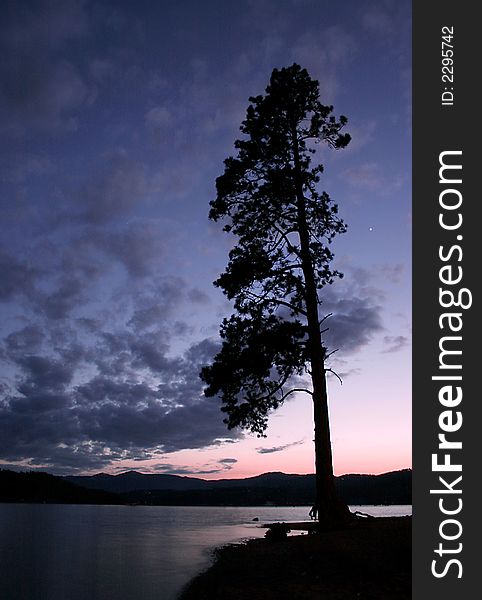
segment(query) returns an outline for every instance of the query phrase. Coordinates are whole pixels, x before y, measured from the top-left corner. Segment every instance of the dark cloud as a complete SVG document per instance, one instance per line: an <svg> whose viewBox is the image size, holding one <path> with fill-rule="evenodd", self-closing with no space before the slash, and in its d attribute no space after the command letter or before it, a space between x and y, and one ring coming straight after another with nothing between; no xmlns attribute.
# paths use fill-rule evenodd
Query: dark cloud
<svg viewBox="0 0 482 600"><path fill-rule="evenodd" d="M338 281L332 286L323 290L321 294L321 316L330 315L323 324L327 330L323 333L324 342L330 352L339 349L342 354L355 352L370 342L377 333L383 331L382 309L384 295L380 288L373 284L375 278L374 273L363 268L350 267L346 269L348 282L344 279Z"/></svg>
<svg viewBox="0 0 482 600"><path fill-rule="evenodd" d="M21 397L15 397L10 400L10 409L13 413L23 415L27 414L35 416L59 411L69 405L69 399L63 395L50 393L45 393L43 394L37 394Z"/></svg>
<svg viewBox="0 0 482 600"><path fill-rule="evenodd" d="M135 306L132 317L128 324L135 329L145 329L168 318L172 318L176 308L186 300L188 296L188 287L186 283L182 278L174 276L154 276L145 282L140 291L135 294Z"/></svg>
<svg viewBox="0 0 482 600"><path fill-rule="evenodd" d="M30 315L24 327L7 333L0 354L6 369L14 375L14 385L2 385L3 399L0 408L0 457L10 461L27 461L29 466L46 465L57 471L99 469L124 459L141 460L187 448L198 448L227 443L240 435L226 430L218 401L204 398L199 373L202 366L211 360L218 347L212 340L204 340L189 347L183 355L173 356L170 352L171 337L186 335L191 327L176 317L180 305L206 305L206 299L202 291L188 285L181 277L154 273L155 261L162 258L162 245L152 227L139 221L119 229L102 231L99 225L89 224L79 233L62 234L68 245L60 247L48 238L39 241L32 252L32 263L4 252L0 255L4 276L2 294L6 300L20 298L24 304L22 310ZM110 305L101 304L101 310L88 310L99 302L99 281L105 282L120 263L125 267L123 276L114 278ZM231 467L227 462L204 471L217 472ZM143 286L132 283L142 277Z"/></svg>
<svg viewBox="0 0 482 600"><path fill-rule="evenodd" d="M70 238L65 249L48 240L41 242L35 249L34 259L39 264L38 271L38 276L35 283L35 292L30 294L30 304L37 315L42 315L49 320L57 320L66 318L79 306L88 304L92 297L93 287L101 275L105 274L107 267L91 250L83 241L76 238Z"/></svg>
<svg viewBox="0 0 482 600"><path fill-rule="evenodd" d="M0 268L2 272L2 285L0 291L0 301L10 301L16 298L18 306L27 306L38 316L42 315L48 319L58 320L66 317L77 306L88 301L91 286L106 268L85 246L74 239L64 250L47 240L43 240L34 246L29 256L14 257L0 248Z"/></svg>
<svg viewBox="0 0 482 600"><path fill-rule="evenodd" d="M41 238L33 247L29 256L14 256L0 247L0 268L2 272L2 285L0 289L0 301L7 302L14 300L20 301L38 316L54 321L73 316L78 309L105 300L105 291L98 286L100 281L105 288L105 282L111 280L118 289L112 289L112 295L116 301L123 298L125 307L134 307L131 326L144 328L171 316L172 308L184 303L200 306L207 304L206 296L199 289L189 287L181 277L160 275L159 271L166 259L166 245L170 236L155 224L137 221L114 231L103 231L96 227L89 227L80 234L63 235L58 239ZM139 286L139 279L143 279L143 286Z"/></svg>
<svg viewBox="0 0 482 600"><path fill-rule="evenodd" d="M56 336L57 356L24 355L18 351L31 339L42 342L42 333L33 327L27 327L8 337L5 354L20 373L17 384L17 394L7 395L0 409L0 455L6 461L26 461L30 464L85 470L100 467L123 459L140 460L188 448L198 448L225 443L225 439L235 439L239 434L227 431L222 419L219 402L215 399L206 399L202 392L202 383L198 376L201 366L211 359L218 346L207 339L190 347L182 357L172 358L167 355L168 346L157 331L140 334L97 332L97 345L87 349L66 337ZM224 459L215 467L210 467L201 472L211 473L230 468L236 459ZM94 369L98 374L88 377ZM83 384L76 381L87 377Z"/></svg>
<svg viewBox="0 0 482 600"><path fill-rule="evenodd" d="M48 318L55 320L65 318L70 312L81 304L86 302L86 290L84 284L84 278L73 272L69 273L66 272L59 276L56 282L56 286L51 292L43 293L39 293L36 298L36 306L43 311Z"/></svg>
<svg viewBox="0 0 482 600"><path fill-rule="evenodd" d="M128 214L144 200L148 188L144 166L139 162L121 154L111 158L90 177L83 189L79 198L79 205L81 209L78 217L89 224L102 225L110 222L118 217Z"/></svg>
<svg viewBox="0 0 482 600"><path fill-rule="evenodd" d="M75 366L66 364L58 360L55 360L45 356L25 355L17 358L16 363L23 372L24 376L21 383L17 387L19 391L27 397L38 390L47 391L61 391L71 382Z"/></svg>
<svg viewBox="0 0 482 600"><path fill-rule="evenodd" d="M16 2L5 3L2 22L2 38L7 45L20 48L30 47L35 48L39 51L58 46L68 40L82 38L88 31L88 23L84 0L41 0L36 2L26 1L22 3L21 11Z"/></svg>
<svg viewBox="0 0 482 600"><path fill-rule="evenodd" d="M152 466L151 472L155 473L159 473L172 475L191 476L198 473L196 470L191 467L187 466L174 465L170 463L162 463Z"/></svg>
<svg viewBox="0 0 482 600"><path fill-rule="evenodd" d="M41 348L42 342L45 337L42 328L37 325L28 325L22 329L14 332L7 336L5 341L6 347L10 353L14 354L18 353L22 354L35 353Z"/></svg>
<svg viewBox="0 0 482 600"><path fill-rule="evenodd" d="M66 1L55 1L51 2L23 3L21 8L13 2L4 12L0 32L0 48L2 52L0 75L2 82L0 94L0 114L3 133L17 137L40 132L49 135L76 129L78 111L93 101L96 91L83 77L78 67L64 57L62 50L66 44L85 35L88 30L84 2Z"/></svg>
<svg viewBox="0 0 482 600"><path fill-rule="evenodd" d="M122 264L130 277L139 278L152 274L153 270L164 257L166 250L166 240L161 229L154 223L143 221L138 221L129 224L121 229L115 231L93 230L88 233L85 239L86 243L91 243L94 247L104 253L109 258Z"/></svg>
<svg viewBox="0 0 482 600"><path fill-rule="evenodd" d="M153 303L136 309L132 317L128 323L134 330L141 331L158 324L166 317L166 309L163 303Z"/></svg>
<svg viewBox="0 0 482 600"><path fill-rule="evenodd" d="M72 131L78 127L76 116L78 109L92 102L94 90L90 89L75 66L66 61L60 61L53 65L29 58L20 60L11 71L3 74L4 87L0 99L1 105L0 114L8 115L9 119L3 127L6 132L16 135L22 135L34 129L49 133L60 131Z"/></svg>
<svg viewBox="0 0 482 600"><path fill-rule="evenodd" d="M237 460L233 459L221 459L215 464L206 464L200 467L195 468L191 466L174 465L169 463L161 463L154 465L151 472L160 473L164 473L173 475L194 476L221 473L232 469Z"/></svg>
<svg viewBox="0 0 482 600"><path fill-rule="evenodd" d="M20 290L24 281L30 298L35 300L36 321L6 336L3 354L17 374L16 392L8 391L0 411L0 455L6 461L27 461L29 465L45 465L62 471L100 469L122 460L143 460L185 449L200 448L228 443L242 434L226 430L218 400L204 398L199 372L202 366L210 362L219 348L217 341L208 338L193 344L180 356L170 352L173 336L188 330L188 326L174 318L180 304L195 305L205 302L202 292L176 276L158 275L143 279L142 289L130 284L149 270L134 261L125 270L126 289L117 285L118 295L113 289L110 313L67 319L83 303L95 300L95 283L110 272L109 262L103 262L92 248L101 248L105 256L120 256L131 247L142 246L142 232L124 236L125 246L107 233L104 241L100 241L98 230L93 229L73 237L71 246L62 253L50 244L42 245L37 257L42 261L43 283L39 286L33 270L25 270L17 286ZM344 352L352 352L366 344L382 328L379 305L374 301L370 278L360 269L352 279L351 287L341 286L336 295L334 290L323 296L323 308L334 315L326 322L330 329L324 337L331 347L342 347ZM237 459L225 458L196 472L210 474L232 468ZM259 453L280 452L303 442L299 441L268 448L258 448Z"/></svg>
<svg viewBox="0 0 482 600"><path fill-rule="evenodd" d="M188 293L188 300L194 304L205 305L211 303L211 300L207 294L203 291L196 288L192 288Z"/></svg>
<svg viewBox="0 0 482 600"><path fill-rule="evenodd" d="M0 95L0 114L3 118L1 130L4 134L17 137L36 132L51 135L59 132L63 133L76 130L78 126L77 115L80 109L91 104L95 96L95 90L82 77L77 67L65 60L52 63L39 57L30 57L17 57L13 60L5 62L0 74L3 83Z"/></svg>
<svg viewBox="0 0 482 600"><path fill-rule="evenodd" d="M327 313L333 313L325 322L327 330L322 336L329 351L339 349L344 353L352 353L369 343L375 334L383 330L380 305L373 304L371 298L358 297L344 298L337 299L334 297L325 299L322 307Z"/></svg>
<svg viewBox="0 0 482 600"><path fill-rule="evenodd" d="M303 444L305 440L299 440L294 442L278 446L270 447L260 447L256 449L258 454L267 454L281 452L289 448L297 446Z"/></svg>
<svg viewBox="0 0 482 600"><path fill-rule="evenodd" d="M35 280L38 274L35 268L30 265L24 260L12 256L0 246L0 270L1 274L0 297L0 301L7 301L20 295L30 295L34 288Z"/></svg>
<svg viewBox="0 0 482 600"><path fill-rule="evenodd" d="M375 334L383 329L382 321L380 313L381 307L372 304L371 299L355 297L331 301L326 307L334 315L325 323L329 330L324 333L324 339L330 351L339 348L345 353L355 352L370 341Z"/></svg>

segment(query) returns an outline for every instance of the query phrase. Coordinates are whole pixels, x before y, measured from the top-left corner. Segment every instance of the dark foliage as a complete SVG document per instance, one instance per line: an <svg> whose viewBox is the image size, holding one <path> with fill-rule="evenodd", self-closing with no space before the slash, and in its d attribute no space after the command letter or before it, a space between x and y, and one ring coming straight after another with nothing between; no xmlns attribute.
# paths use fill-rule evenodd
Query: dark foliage
<svg viewBox="0 0 482 600"><path fill-rule="evenodd" d="M123 500L110 492L101 490L86 489L55 476L41 472L27 472L19 473L7 470L0 470L0 502L52 503L87 504L122 504Z"/></svg>

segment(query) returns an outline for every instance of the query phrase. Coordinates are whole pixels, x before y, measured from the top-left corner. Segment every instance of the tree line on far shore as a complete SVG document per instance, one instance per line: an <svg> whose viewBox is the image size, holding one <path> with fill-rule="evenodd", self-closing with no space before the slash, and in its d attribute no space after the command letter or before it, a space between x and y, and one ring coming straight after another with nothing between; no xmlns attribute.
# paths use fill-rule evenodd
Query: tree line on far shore
<svg viewBox="0 0 482 600"><path fill-rule="evenodd" d="M99 504L117 504L215 506L310 505L315 487L315 476L278 473L269 473L251 478L213 481L169 475L145 475L132 472L118 476L100 475L89 477L58 477L42 472L25 472L21 473L0 469L0 502ZM336 487L343 501L350 505L367 504L411 504L411 470L407 469L378 475L365 475L353 474L335 478Z"/></svg>

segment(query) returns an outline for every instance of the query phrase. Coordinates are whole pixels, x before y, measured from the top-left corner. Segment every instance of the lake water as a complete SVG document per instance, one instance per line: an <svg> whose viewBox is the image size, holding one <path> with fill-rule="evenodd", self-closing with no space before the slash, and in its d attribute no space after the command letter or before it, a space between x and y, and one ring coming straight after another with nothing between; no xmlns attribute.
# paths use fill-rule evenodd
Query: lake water
<svg viewBox="0 0 482 600"><path fill-rule="evenodd" d="M0 600L174 600L184 585L195 575L210 565L212 549L221 545L264 535L265 530L258 526L262 522L307 520L308 507L188 507L0 504ZM411 514L411 506L359 506L350 508L377 516L399 516ZM259 523L252 520L259 517Z"/></svg>

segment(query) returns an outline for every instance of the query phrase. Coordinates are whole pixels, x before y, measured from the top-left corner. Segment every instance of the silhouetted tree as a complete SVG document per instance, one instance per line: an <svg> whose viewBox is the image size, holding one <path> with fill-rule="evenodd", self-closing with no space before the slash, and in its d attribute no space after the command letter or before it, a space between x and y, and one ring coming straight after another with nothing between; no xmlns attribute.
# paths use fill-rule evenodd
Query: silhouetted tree
<svg viewBox="0 0 482 600"><path fill-rule="evenodd" d="M235 142L237 157L226 158L224 174L216 180L217 198L211 202L210 219L224 221L224 231L237 235L238 243L230 252L227 268L215 283L234 304L236 312L221 324L222 346L213 363L202 370L201 377L207 385L205 396L221 396L228 427L242 426L262 436L266 428L268 413L296 391L304 391L312 396L314 407L316 483L316 503L320 520L330 524L348 520L349 510L338 498L334 483L327 397L325 360L328 355L322 341L323 320L319 318L319 290L342 274L329 268L333 257L330 245L335 235L345 231L346 227L329 195L317 189L323 168L321 164L311 165L317 142L324 142L334 149L344 148L350 141L350 135L339 133L348 120L342 115L338 120L332 115L333 107L321 105L319 98L319 84L298 64L289 67L273 71L265 96L251 97L246 117L240 128L245 137ZM311 378L311 389L302 388L301 377L308 372Z"/></svg>

